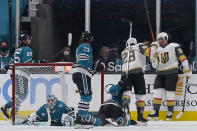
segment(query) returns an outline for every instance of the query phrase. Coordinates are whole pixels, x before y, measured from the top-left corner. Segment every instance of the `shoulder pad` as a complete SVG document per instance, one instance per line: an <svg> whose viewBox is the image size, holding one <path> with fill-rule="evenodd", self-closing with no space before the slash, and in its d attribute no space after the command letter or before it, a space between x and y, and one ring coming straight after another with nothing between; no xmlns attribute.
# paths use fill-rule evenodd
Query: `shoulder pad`
<svg viewBox="0 0 197 131"><path fill-rule="evenodd" d="M144 43L138 43L138 45L144 45Z"/></svg>
<svg viewBox="0 0 197 131"><path fill-rule="evenodd" d="M177 43L170 43L171 46L176 47L181 46Z"/></svg>

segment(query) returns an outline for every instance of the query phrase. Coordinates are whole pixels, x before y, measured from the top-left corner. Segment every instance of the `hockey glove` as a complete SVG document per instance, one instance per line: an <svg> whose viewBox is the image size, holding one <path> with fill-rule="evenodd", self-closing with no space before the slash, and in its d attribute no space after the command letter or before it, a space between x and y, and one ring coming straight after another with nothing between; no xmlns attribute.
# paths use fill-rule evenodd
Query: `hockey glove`
<svg viewBox="0 0 197 131"><path fill-rule="evenodd" d="M48 63L48 61L46 60L40 60L40 63Z"/></svg>
<svg viewBox="0 0 197 131"><path fill-rule="evenodd" d="M27 124L30 125L35 125L34 121L35 123L37 116L37 114L35 113L36 112L32 113L28 119Z"/></svg>
<svg viewBox="0 0 197 131"><path fill-rule="evenodd" d="M190 72L186 72L184 73L187 78L190 79L192 75L192 71L188 71Z"/></svg>
<svg viewBox="0 0 197 131"><path fill-rule="evenodd" d="M97 63L96 61L93 71L93 74L97 73L95 72L100 72L104 70L105 68L105 64L104 63L100 58L98 61L97 59Z"/></svg>
<svg viewBox="0 0 197 131"><path fill-rule="evenodd" d="M62 114L62 116L61 121L63 126L73 126L74 124L74 118L71 116L67 114Z"/></svg>

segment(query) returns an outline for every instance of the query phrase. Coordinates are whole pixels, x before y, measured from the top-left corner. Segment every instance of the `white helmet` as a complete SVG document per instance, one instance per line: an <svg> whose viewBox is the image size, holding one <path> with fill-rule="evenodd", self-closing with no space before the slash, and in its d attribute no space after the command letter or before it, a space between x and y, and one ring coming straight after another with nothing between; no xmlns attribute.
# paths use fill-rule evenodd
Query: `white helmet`
<svg viewBox="0 0 197 131"><path fill-rule="evenodd" d="M162 38L166 41L168 41L168 34L166 32L162 32L157 35L157 40L160 38Z"/></svg>
<svg viewBox="0 0 197 131"><path fill-rule="evenodd" d="M137 43L137 42L136 38L129 38L126 42L126 47L130 47L130 46L138 44Z"/></svg>

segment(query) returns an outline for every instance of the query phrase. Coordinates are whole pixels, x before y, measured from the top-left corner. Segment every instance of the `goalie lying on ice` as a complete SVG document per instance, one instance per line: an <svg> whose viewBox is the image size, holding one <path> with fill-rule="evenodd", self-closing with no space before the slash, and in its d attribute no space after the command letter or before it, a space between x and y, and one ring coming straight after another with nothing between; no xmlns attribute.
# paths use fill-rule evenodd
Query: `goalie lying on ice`
<svg viewBox="0 0 197 131"><path fill-rule="evenodd" d="M73 126L75 118L75 116L74 109L69 107L64 103L62 101L58 100L57 99L54 95L51 94L47 96L47 104L45 104L39 108L39 110L31 114L28 119L23 122L23 123L27 123L29 125L35 125L35 122L46 122L50 123L51 126ZM50 114L50 116L47 115Z"/></svg>

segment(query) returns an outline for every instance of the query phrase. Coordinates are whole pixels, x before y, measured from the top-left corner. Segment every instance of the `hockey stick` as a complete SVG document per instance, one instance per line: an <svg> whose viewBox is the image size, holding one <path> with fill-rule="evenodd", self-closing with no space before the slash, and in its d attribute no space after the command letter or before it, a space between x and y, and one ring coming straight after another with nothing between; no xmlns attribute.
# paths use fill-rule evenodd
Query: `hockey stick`
<svg viewBox="0 0 197 131"><path fill-rule="evenodd" d="M197 84L187 83L188 86L193 86L197 87Z"/></svg>
<svg viewBox="0 0 197 131"><path fill-rule="evenodd" d="M121 21L125 23L129 24L130 28L129 37L130 39L132 35L132 21L129 20L124 18L121 18Z"/></svg>
<svg viewBox="0 0 197 131"><path fill-rule="evenodd" d="M129 106L127 104L127 106L123 108L124 113L125 112L127 119L128 120L132 119L131 118L130 111L129 110Z"/></svg>
<svg viewBox="0 0 197 131"><path fill-rule="evenodd" d="M129 20L124 18L121 18L121 22L122 21L128 24L129 24L130 28L129 37L130 39L132 35L132 21ZM129 51L128 49L127 63L127 69L126 74L128 79L129 68L129 64L130 54L130 49ZM131 48L129 44L128 47L129 45L129 49Z"/></svg>
<svg viewBox="0 0 197 131"><path fill-rule="evenodd" d="M68 46L71 47L72 41L72 33L68 33ZM54 56L56 57L53 57L52 61L54 61L57 56L58 56L66 49L67 45Z"/></svg>
<svg viewBox="0 0 197 131"><path fill-rule="evenodd" d="M186 82L185 89L184 100L183 104L184 102L183 107L182 111L176 116L176 119L180 119L180 118L182 115L185 109L185 107L186 95L187 89L191 86L197 86L197 84L194 84L188 83L188 79L189 79L186 75ZM188 62L190 67L191 61L191 59L192 55L191 55L193 48L193 42L191 42L190 45L190 52L188 58Z"/></svg>
<svg viewBox="0 0 197 131"><path fill-rule="evenodd" d="M146 1L147 0L144 0L144 1L146 12L147 17L149 26L151 33L150 31L152 38L152 40L155 41L155 40L152 28L149 15L148 7Z"/></svg>
<svg viewBox="0 0 197 131"><path fill-rule="evenodd" d="M47 125L50 126L51 126L51 118L49 108L47 107L46 109L48 117Z"/></svg>
<svg viewBox="0 0 197 131"><path fill-rule="evenodd" d="M72 43L72 33L68 33L68 46L70 47Z"/></svg>
<svg viewBox="0 0 197 131"><path fill-rule="evenodd" d="M189 87L188 82L188 77L186 75L186 82L184 95L183 106L182 110L176 117L176 119L180 119L180 118L182 115L185 109L186 95L188 87Z"/></svg>
<svg viewBox="0 0 197 131"><path fill-rule="evenodd" d="M68 103L68 98L65 98L69 96L65 94L67 93L66 90L67 87L66 80L64 69L66 67L62 67L64 68L60 71L60 77L61 85L62 93L61 91L62 95L62 99L67 105ZM68 33L68 47L71 47L72 41L72 33Z"/></svg>
<svg viewBox="0 0 197 131"><path fill-rule="evenodd" d="M9 42L8 43L10 48L11 46L11 50L15 49L14 48L13 44L12 46L13 42L12 37L13 30L12 23L13 21L12 14L13 16L12 11L13 1L12 0L8 0L8 8L9 22Z"/></svg>

